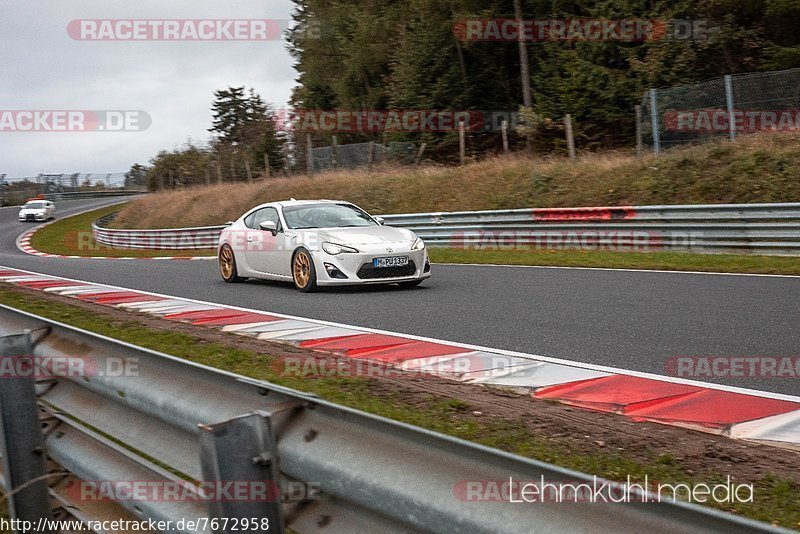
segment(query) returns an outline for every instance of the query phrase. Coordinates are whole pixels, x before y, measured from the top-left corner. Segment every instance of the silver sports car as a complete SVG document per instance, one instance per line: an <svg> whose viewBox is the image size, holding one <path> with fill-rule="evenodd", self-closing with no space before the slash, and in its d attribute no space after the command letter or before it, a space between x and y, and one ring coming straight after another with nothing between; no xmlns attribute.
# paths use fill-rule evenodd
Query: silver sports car
<svg viewBox="0 0 800 534"><path fill-rule="evenodd" d="M431 275L429 259L424 242L410 230L384 226L382 219L373 217L358 207L348 202L323 200L299 201L293 200L262 204L247 212L221 232L218 248L220 274L226 282L237 282L247 278L256 278L293 281L297 289L308 293L320 286L397 283L402 287L414 287Z"/></svg>

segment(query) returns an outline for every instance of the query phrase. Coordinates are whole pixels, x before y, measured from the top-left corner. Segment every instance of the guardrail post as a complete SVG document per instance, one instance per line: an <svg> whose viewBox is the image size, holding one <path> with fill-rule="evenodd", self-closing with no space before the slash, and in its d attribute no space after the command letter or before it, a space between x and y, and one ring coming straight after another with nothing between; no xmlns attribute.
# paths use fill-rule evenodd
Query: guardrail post
<svg viewBox="0 0 800 534"><path fill-rule="evenodd" d="M651 120L653 140L653 149L656 156L660 156L660 132L657 99L657 90L651 87L650 92L651 116Z"/></svg>
<svg viewBox="0 0 800 534"><path fill-rule="evenodd" d="M39 420L34 381L34 365L30 333L0 337L0 359L4 369L13 370L0 377L0 452L3 458L3 467L9 499L9 511L12 518L22 521L29 521L36 525L50 517L50 505L43 437ZM17 374L20 370L31 371Z"/></svg>
<svg viewBox="0 0 800 534"><path fill-rule="evenodd" d="M213 425L199 425L201 432L200 442L201 446L200 458L204 483L214 482L242 484L254 491L253 482L263 482L267 485L266 499L254 499L252 494L239 499L213 499L209 504L210 519L218 518L217 529L211 522L214 533L234 533L236 526L232 524L236 519L250 521L252 517L268 521L268 527L257 530L283 534L284 526L281 511L281 498L276 441L268 413L255 413ZM237 528L242 529L241 522Z"/></svg>

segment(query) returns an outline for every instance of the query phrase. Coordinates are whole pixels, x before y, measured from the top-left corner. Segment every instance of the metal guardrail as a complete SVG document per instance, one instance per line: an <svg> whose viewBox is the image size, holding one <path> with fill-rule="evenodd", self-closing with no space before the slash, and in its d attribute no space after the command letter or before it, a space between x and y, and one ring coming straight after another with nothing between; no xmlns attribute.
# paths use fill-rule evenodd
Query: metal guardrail
<svg viewBox="0 0 800 534"><path fill-rule="evenodd" d="M0 380L4 404L29 407L1 421L8 431L2 452L6 459L20 450L41 457L43 452L68 474L49 488L50 495L75 517L96 520L115 517L178 521L201 518L270 518L270 532L282 532L284 526L301 533L408 532L445 532L449 533L634 531L651 533L694 532L776 532L780 529L710 509L679 502L645 503L472 502L458 490L470 481L593 483L590 476L343 407L300 392L178 359L0 305L0 358L31 357L47 365L47 379L36 384L41 424L31 425L31 405L36 403L32 378L27 393L17 380ZM282 486L290 482L319 489L315 497L299 502L223 501L152 499L87 502L75 488L82 481L142 481L192 486L213 481L272 481ZM12 513L36 520L50 511L27 508L47 485L41 480L27 488L35 491L27 500L21 492L10 497ZM77 358L96 370L136 368L136 373L97 372L89 376L59 370L72 367L52 363ZM5 462L5 481L36 480L34 472L21 473L18 463ZM175 532L229 532L232 528L171 529ZM27 423L27 435L18 429Z"/></svg>
<svg viewBox="0 0 800 534"><path fill-rule="evenodd" d="M89 198L98 198L139 195L147 193L147 190L108 190L104 191L87 191L65 192L47 193L43 195L46 199L55 201L64 200L73 200Z"/></svg>
<svg viewBox="0 0 800 534"><path fill-rule="evenodd" d="M17 190L9 191L0 189L0 205L6 206L21 205L32 198L42 197L48 200L55 201L62 201L77 200L91 198L106 198L138 195L148 193L144 190L126 190L77 191L42 193L35 190Z"/></svg>
<svg viewBox="0 0 800 534"><path fill-rule="evenodd" d="M431 246L484 249L522 248L565 249L569 248L649 251L654 250L673 250L699 252L750 252L762 254L800 254L800 203L776 204L678 205L575 208L554 208L390 215L383 217L388 224L412 229Z"/></svg>
<svg viewBox="0 0 800 534"><path fill-rule="evenodd" d="M105 227L117 214L110 214L93 222L92 230L95 241L101 244L118 248L137 249L179 250L192 249L216 248L221 230L226 226L215 226L190 228L143 230L112 229Z"/></svg>
<svg viewBox="0 0 800 534"><path fill-rule="evenodd" d="M549 208L404 214L383 216L387 224L412 229L431 246L485 249L541 248L546 249L565 249L569 248L622 250L671 250L701 252L723 252L800 255L800 203L770 204L677 205L575 208ZM138 230L109 229L105 226L113 216L96 221L92 228L98 243L121 248L190 249L215 247L219 233L225 226L172 229Z"/></svg>

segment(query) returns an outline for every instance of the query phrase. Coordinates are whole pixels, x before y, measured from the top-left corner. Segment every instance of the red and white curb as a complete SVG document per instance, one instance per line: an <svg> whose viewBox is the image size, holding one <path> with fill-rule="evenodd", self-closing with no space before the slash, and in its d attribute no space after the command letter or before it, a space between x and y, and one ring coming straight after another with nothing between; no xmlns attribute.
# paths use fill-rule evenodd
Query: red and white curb
<svg viewBox="0 0 800 534"><path fill-rule="evenodd" d="M684 427L785 448L800 450L800 397L713 384L576 362L541 356L464 344L224 305L0 267L0 281L98 304L144 312L167 320L184 322L292 345L349 359L353 362L440 376L460 382L508 387L526 391L534 398L547 399L587 409L620 414L637 421L647 421Z"/></svg>
<svg viewBox="0 0 800 534"><path fill-rule="evenodd" d="M50 258L77 259L110 260L216 260L216 256L167 256L145 257L119 257L97 256L64 255L47 253L39 251L32 247L30 243L33 235L40 229L50 223L46 223L38 226L20 235L16 241L17 248L23 252L31 255Z"/></svg>

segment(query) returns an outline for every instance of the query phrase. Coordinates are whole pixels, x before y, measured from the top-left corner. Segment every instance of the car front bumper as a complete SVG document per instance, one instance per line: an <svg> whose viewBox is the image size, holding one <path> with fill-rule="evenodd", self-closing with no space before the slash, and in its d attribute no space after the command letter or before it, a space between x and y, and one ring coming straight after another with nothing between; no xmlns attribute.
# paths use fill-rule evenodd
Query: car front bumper
<svg viewBox="0 0 800 534"><path fill-rule="evenodd" d="M45 221L45 213L39 213L36 214L32 213L28 213L26 214L20 214L18 217L21 222L27 221Z"/></svg>
<svg viewBox="0 0 800 534"><path fill-rule="evenodd" d="M391 243L376 245L358 245L359 253L344 253L336 255L331 255L320 249L313 254L317 277L317 285L322 286L332 286L378 284L387 284L423 280L431 276L430 264L426 248L419 250L411 250L411 243ZM408 257L409 261L406 267L386 267L378 268L372 267L374 258L395 257ZM387 248L391 248L392 252L387 252Z"/></svg>

